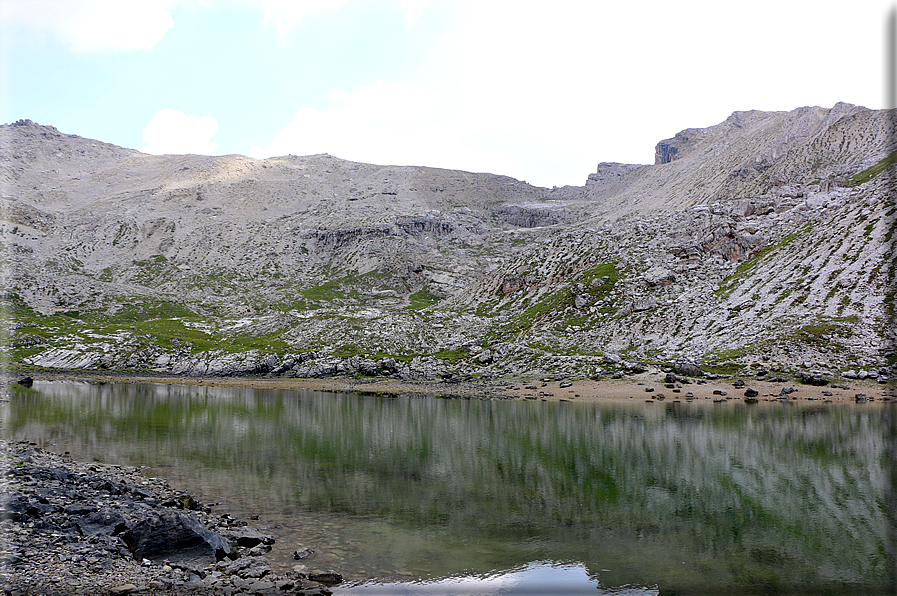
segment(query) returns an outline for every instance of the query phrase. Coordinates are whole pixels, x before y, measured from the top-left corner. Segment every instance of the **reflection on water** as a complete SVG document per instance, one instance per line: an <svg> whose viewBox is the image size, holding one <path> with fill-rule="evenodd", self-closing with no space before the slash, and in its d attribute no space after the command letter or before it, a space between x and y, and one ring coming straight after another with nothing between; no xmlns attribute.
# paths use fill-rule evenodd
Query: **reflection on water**
<svg viewBox="0 0 897 596"><path fill-rule="evenodd" d="M404 581L409 594L434 594L463 582L498 582L516 594L546 579L585 587L658 586L667 593L887 593L890 540L887 505L890 495L887 409L856 406L785 407L781 404L589 404L374 397L334 393L168 385L56 383L36 383L32 391L21 390L2 411L7 437L30 440L80 458L147 466L206 502L222 501L221 510L256 516L279 538L271 559L282 569L301 563L310 570L335 569L355 580ZM315 555L297 563L289 554L301 546L315 549ZM374 593L368 584L346 593Z"/></svg>
<svg viewBox="0 0 897 596"><path fill-rule="evenodd" d="M502 572L446 578L437 580L399 583L369 582L335 591L336 595L367 596L489 596L493 595L526 596L556 594L566 596L571 595L606 596L657 596L659 590L651 588L617 588L606 590L597 586L595 581L591 579L585 566L581 564L558 564L550 562L535 562Z"/></svg>

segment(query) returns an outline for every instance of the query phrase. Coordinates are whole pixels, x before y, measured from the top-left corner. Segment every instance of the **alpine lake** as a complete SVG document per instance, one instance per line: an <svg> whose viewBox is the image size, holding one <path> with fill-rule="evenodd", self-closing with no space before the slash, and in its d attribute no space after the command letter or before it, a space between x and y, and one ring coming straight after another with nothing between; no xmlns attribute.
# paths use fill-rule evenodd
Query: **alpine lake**
<svg viewBox="0 0 897 596"><path fill-rule="evenodd" d="M895 476L891 461L897 445L897 406L889 404L714 403L710 401L647 403L643 400L590 403L446 398L185 385L37 381L31 389L19 389L0 410L7 440L26 440L82 460L143 467L145 475L161 477L216 509L248 520L277 539L269 558L276 569L336 570L348 579L334 594L480 595L491 594L630 594L634 595L777 594L890 594L894 584ZM293 560L292 552L305 547L316 551L305 560Z"/></svg>

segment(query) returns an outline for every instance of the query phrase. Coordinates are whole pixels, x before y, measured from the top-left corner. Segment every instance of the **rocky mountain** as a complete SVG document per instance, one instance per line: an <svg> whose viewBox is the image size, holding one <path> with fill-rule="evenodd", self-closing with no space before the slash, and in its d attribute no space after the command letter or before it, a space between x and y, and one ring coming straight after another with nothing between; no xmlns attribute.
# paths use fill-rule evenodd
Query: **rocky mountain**
<svg viewBox="0 0 897 596"><path fill-rule="evenodd" d="M5 356L16 366L150 370L182 374L389 375L410 379L457 376L522 378L549 374L592 375L637 368L639 362L669 363L689 358L713 372L752 365L782 372L800 367L884 376L895 355L889 312L893 295L892 231L894 214L895 113L839 104L830 109L811 107L785 112L737 112L715 127L685 130L657 144L654 165L601 163L581 187L539 188L505 176L418 167L381 166L350 162L327 155L288 156L259 160L242 156L150 155L67 134L26 120L0 126L3 248Z"/></svg>

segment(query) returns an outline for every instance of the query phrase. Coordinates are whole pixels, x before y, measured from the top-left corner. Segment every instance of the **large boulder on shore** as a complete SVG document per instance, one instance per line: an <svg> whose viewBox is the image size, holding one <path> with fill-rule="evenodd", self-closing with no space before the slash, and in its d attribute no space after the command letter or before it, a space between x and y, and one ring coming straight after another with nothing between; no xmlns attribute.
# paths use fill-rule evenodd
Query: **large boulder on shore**
<svg viewBox="0 0 897 596"><path fill-rule="evenodd" d="M693 377L703 377L704 373L700 366L694 362L689 360L679 360L674 365L674 372L678 375Z"/></svg>
<svg viewBox="0 0 897 596"><path fill-rule="evenodd" d="M207 529L194 513L182 511L161 511L137 522L121 536L136 560L148 559L157 562L166 559L188 563L204 565L219 561L231 554L232 546L224 537Z"/></svg>

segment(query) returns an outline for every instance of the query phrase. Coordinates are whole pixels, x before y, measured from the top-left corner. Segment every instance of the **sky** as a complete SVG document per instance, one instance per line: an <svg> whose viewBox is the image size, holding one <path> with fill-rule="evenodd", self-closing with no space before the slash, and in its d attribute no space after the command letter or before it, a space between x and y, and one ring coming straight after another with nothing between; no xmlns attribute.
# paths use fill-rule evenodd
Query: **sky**
<svg viewBox="0 0 897 596"><path fill-rule="evenodd" d="M894 0L751 1L379 0L0 0L0 124L26 118L74 134L152 153L242 154L257 157L326 153L349 160L388 165L420 165L508 175L541 186L582 185L599 162L653 163L655 143L684 129L714 125L741 110L790 110L803 106L831 107L839 100L875 109L885 108L886 24Z"/></svg>

